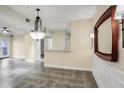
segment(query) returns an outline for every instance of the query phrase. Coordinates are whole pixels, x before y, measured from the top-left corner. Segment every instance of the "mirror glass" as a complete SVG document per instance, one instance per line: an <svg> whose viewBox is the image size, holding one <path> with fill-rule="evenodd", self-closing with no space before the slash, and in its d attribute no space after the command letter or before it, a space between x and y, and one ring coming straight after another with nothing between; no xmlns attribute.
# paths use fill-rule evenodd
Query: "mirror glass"
<svg viewBox="0 0 124 93"><path fill-rule="evenodd" d="M104 53L106 53L110 54L112 49L112 29L111 22L111 18L107 19L104 23L102 23L98 29L98 50Z"/></svg>
<svg viewBox="0 0 124 93"><path fill-rule="evenodd" d="M47 33L47 37L45 39L45 49L47 50L51 49L55 50L59 50L70 49L71 37L71 33L70 32L66 30L67 31L63 30L60 30L62 31L50 31Z"/></svg>

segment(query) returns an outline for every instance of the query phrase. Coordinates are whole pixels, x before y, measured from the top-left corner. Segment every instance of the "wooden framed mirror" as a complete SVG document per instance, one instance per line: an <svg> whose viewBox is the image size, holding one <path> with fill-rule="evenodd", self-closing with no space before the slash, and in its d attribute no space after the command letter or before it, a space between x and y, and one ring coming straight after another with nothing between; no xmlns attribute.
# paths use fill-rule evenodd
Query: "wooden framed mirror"
<svg viewBox="0 0 124 93"><path fill-rule="evenodd" d="M95 35L94 40L94 50L96 55L105 60L112 62L116 62L118 58L118 43L119 27L118 23L114 18L115 14L116 6L112 6L108 8L102 15L98 20L96 24L95 23L94 32Z"/></svg>

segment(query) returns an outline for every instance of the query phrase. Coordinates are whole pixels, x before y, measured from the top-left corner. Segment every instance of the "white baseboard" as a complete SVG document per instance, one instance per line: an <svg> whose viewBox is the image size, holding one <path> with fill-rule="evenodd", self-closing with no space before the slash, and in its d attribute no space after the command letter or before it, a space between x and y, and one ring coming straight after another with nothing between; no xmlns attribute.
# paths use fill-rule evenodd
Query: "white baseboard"
<svg viewBox="0 0 124 93"><path fill-rule="evenodd" d="M25 57L14 56L14 57L11 58L20 59L25 59Z"/></svg>
<svg viewBox="0 0 124 93"><path fill-rule="evenodd" d="M25 58L14 57L12 58L10 59L12 60L25 60Z"/></svg>
<svg viewBox="0 0 124 93"><path fill-rule="evenodd" d="M26 62L34 62L36 60L30 59L25 59Z"/></svg>
<svg viewBox="0 0 124 93"><path fill-rule="evenodd" d="M49 67L60 68L67 69L78 70L87 71L91 71L91 67L87 67L83 68L84 67L80 68L82 67L75 67L69 66L57 65L49 64L45 64L44 63L45 67Z"/></svg>
<svg viewBox="0 0 124 93"><path fill-rule="evenodd" d="M26 62L33 62L40 61L44 61L44 59L25 59Z"/></svg>

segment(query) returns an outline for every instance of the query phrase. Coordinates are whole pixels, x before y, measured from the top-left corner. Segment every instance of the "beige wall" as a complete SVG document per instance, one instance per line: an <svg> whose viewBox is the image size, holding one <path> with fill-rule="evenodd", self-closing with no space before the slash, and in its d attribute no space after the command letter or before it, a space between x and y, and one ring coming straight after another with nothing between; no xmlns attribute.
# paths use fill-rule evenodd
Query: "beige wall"
<svg viewBox="0 0 124 93"><path fill-rule="evenodd" d="M118 62L114 63L116 62L109 62L101 59L94 54L92 63L93 67L93 75L94 75L97 82L100 88L101 87L124 87L124 48L122 48L122 34L121 27L119 33L120 33L119 38L119 45L118 43L119 49L118 48L119 52L119 55ZM98 6L97 9L96 14L94 20L94 25L98 19L109 6ZM102 37L105 38L107 37Z"/></svg>
<svg viewBox="0 0 124 93"><path fill-rule="evenodd" d="M17 35L19 36L14 36L12 42L12 56L15 58L25 58L25 36L23 35Z"/></svg>
<svg viewBox="0 0 124 93"><path fill-rule="evenodd" d="M90 36L90 32L93 30L92 25L92 20L83 20L79 21L76 21L71 23L71 52L67 52L53 51L46 51L45 54L45 65L48 66L58 67L74 69L86 70L90 70L91 66L91 61L92 49Z"/></svg>
<svg viewBox="0 0 124 93"><path fill-rule="evenodd" d="M28 61L33 61L35 57L35 51L34 44L35 44L33 39L28 35L30 34L25 34L27 35L22 35L14 36L12 42L12 54L14 58L24 58Z"/></svg>
<svg viewBox="0 0 124 93"><path fill-rule="evenodd" d="M63 31L53 31L52 34L52 48L55 49L64 49L65 45L65 32Z"/></svg>
<svg viewBox="0 0 124 93"><path fill-rule="evenodd" d="M33 39L28 35L30 34L26 34L25 37L25 56L27 61L34 61L35 59L35 43Z"/></svg>

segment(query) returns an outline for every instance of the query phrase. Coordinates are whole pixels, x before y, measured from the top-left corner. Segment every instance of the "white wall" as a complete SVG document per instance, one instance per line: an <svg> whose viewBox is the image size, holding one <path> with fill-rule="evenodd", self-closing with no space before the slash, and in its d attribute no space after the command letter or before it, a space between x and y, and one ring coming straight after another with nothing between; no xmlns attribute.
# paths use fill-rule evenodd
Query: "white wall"
<svg viewBox="0 0 124 93"><path fill-rule="evenodd" d="M93 28L92 27L92 20L82 20L80 21L75 21L71 23L71 50L70 52L60 51L45 51L45 64L46 66L50 66L62 68L72 69L87 70L91 70L91 63L92 49L92 45L90 37L90 32L91 32Z"/></svg>
<svg viewBox="0 0 124 93"><path fill-rule="evenodd" d="M105 61L101 59L94 54L92 62L92 71L95 78L100 88L101 87L124 87L124 48L122 48L122 32L123 31L119 31L120 35L119 36L119 55L118 62L115 63L114 61L113 63L111 62ZM102 14L109 6L98 6L97 9L96 14L94 20L94 26L95 24L98 19ZM102 37L105 38L107 37ZM119 29L121 30L121 28Z"/></svg>

